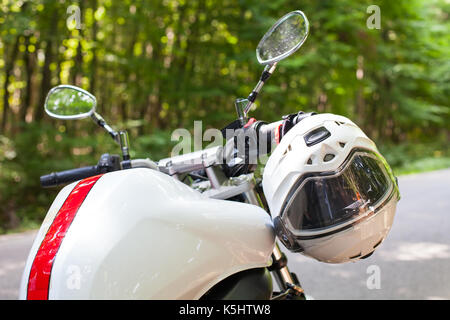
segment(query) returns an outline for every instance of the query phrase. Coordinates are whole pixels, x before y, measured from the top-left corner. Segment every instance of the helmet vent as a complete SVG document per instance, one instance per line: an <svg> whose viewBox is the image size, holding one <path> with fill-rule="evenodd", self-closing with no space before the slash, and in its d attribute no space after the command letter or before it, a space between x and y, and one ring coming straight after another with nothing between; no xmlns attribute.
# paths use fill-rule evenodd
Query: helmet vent
<svg viewBox="0 0 450 320"><path fill-rule="evenodd" d="M380 245L382 243L383 239L380 240L380 241L376 243L373 247L374 249Z"/></svg>
<svg viewBox="0 0 450 320"><path fill-rule="evenodd" d="M349 259L355 259L360 257L361 255L361 253L358 254L354 256L349 257Z"/></svg>
<svg viewBox="0 0 450 320"><path fill-rule="evenodd" d="M284 156L290 151L292 151L292 148L290 144L289 144L288 148L285 150L282 156Z"/></svg>
<svg viewBox="0 0 450 320"><path fill-rule="evenodd" d="M330 153L329 153L325 155L323 159L324 162L328 162L335 158L335 155Z"/></svg>
<svg viewBox="0 0 450 320"><path fill-rule="evenodd" d="M340 147L343 148L345 147L346 143L342 142L339 142Z"/></svg>
<svg viewBox="0 0 450 320"><path fill-rule="evenodd" d="M312 160L310 157L307 162L308 165L312 165Z"/></svg>

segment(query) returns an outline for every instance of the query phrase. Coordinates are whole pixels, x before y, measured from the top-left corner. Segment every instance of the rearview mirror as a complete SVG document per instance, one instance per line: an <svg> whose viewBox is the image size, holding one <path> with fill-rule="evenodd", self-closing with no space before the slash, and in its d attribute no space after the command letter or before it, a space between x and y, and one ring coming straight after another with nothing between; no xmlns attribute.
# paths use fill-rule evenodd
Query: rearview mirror
<svg viewBox="0 0 450 320"><path fill-rule="evenodd" d="M299 49L307 38L309 31L309 23L306 17L302 11L297 10L289 13L284 16L275 23L264 36L259 43L256 50L257 58L260 64L265 65L270 65L287 57Z"/></svg>
<svg viewBox="0 0 450 320"><path fill-rule="evenodd" d="M75 86L67 85L62 85L52 88L46 97L45 106L46 113L52 117L59 119L80 119L89 117L94 113L96 105L96 98L88 92Z"/></svg>

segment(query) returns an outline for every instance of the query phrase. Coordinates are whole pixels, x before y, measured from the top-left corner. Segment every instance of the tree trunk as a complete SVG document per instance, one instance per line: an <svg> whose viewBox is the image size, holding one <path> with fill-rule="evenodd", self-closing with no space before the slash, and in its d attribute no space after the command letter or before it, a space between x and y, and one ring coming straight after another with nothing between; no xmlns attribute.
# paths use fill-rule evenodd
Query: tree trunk
<svg viewBox="0 0 450 320"><path fill-rule="evenodd" d="M83 61L82 52L82 46L81 41L83 37L83 30L79 28L77 51L76 55L74 59L74 66L73 71L71 75L71 82L72 84L77 86L81 86L82 68ZM78 1L78 5L80 9L80 18L82 22L83 20L83 11L84 13L83 1Z"/></svg>
<svg viewBox="0 0 450 320"><path fill-rule="evenodd" d="M5 67L5 78L3 88L4 92L3 101L3 108L1 128L2 133L4 133L6 128L8 113L10 108L9 101L9 96L8 87L10 83L10 78L18 52L19 42L19 36L15 40L11 54L9 59L5 59L7 63Z"/></svg>
<svg viewBox="0 0 450 320"><path fill-rule="evenodd" d="M92 8L94 16L93 18L92 33L92 41L94 45L92 48L92 57L91 66L90 83L90 87L89 89L91 93L95 95L96 93L96 88L97 66L97 49L96 51L97 40L98 26L97 22L95 18L95 12L98 6L98 0L92 0Z"/></svg>
<svg viewBox="0 0 450 320"><path fill-rule="evenodd" d="M24 94L21 105L19 113L19 122L25 122L25 120L28 108L31 106L32 84L32 79L33 67L32 63L33 57L33 53L28 50L30 36L25 36L25 44L26 48L24 60L25 63L26 83Z"/></svg>
<svg viewBox="0 0 450 320"><path fill-rule="evenodd" d="M52 61L53 57L53 42L50 38L46 43L45 54L44 52L45 58L44 65L42 70L42 74L41 89L40 96L33 118L36 122L42 120L44 107L46 97L51 87L51 74L50 65Z"/></svg>

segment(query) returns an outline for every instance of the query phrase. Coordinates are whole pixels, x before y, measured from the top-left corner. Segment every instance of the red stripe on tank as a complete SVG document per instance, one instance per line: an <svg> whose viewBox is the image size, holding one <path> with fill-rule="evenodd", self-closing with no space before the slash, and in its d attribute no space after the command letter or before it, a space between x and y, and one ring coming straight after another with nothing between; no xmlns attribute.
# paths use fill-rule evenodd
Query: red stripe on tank
<svg viewBox="0 0 450 320"><path fill-rule="evenodd" d="M102 175L97 175L83 180L78 183L69 195L55 217L40 246L32 264L28 281L27 296L27 300L48 300L51 272L54 260L64 238L71 224L87 195L97 181Z"/></svg>

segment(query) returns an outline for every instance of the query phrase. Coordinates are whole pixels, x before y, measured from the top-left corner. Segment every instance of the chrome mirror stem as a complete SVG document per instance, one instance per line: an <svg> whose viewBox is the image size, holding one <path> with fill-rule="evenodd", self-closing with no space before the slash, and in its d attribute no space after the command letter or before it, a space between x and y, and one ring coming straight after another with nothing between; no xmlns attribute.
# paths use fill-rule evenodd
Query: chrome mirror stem
<svg viewBox="0 0 450 320"><path fill-rule="evenodd" d="M248 113L250 110L258 95L262 88L265 83L273 73L276 67L277 63L278 62L274 62L274 63L270 65L266 65L262 74L261 75L260 79L255 87L248 97L248 101L246 106L244 108L243 112L244 118L247 118Z"/></svg>
<svg viewBox="0 0 450 320"><path fill-rule="evenodd" d="M122 153L123 161L127 161L130 160L129 149L129 141L127 131L123 130L122 130L118 132L113 129L106 122L101 115L100 116L97 112L93 112L91 116L91 117L94 121L96 123L101 127L107 131L114 140L120 147Z"/></svg>
<svg viewBox="0 0 450 320"><path fill-rule="evenodd" d="M97 112L93 112L91 116L95 123L106 130L117 143L120 144L119 138L118 136L119 134L109 126L103 118L103 117L98 114Z"/></svg>

